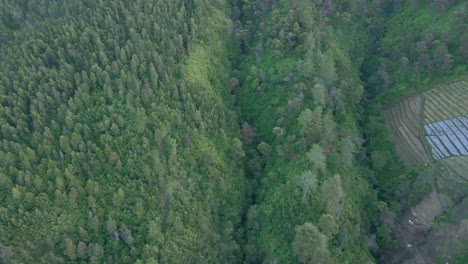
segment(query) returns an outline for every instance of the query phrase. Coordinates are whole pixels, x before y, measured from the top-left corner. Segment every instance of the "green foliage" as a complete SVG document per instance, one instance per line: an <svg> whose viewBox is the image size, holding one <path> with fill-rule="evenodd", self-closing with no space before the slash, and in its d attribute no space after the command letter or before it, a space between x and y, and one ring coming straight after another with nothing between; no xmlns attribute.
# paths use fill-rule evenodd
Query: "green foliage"
<svg viewBox="0 0 468 264"><path fill-rule="evenodd" d="M310 223L306 223L302 225L295 228L295 235L293 243L293 247L294 251L298 258L301 263L329 263L330 259L330 254L327 247L327 237L318 230L315 226Z"/></svg>
<svg viewBox="0 0 468 264"><path fill-rule="evenodd" d="M327 15L319 14L327 8L321 4L314 5L307 1L277 1L275 5L253 1L242 1L243 18L236 22L240 29L247 30L249 35L238 42L245 54L239 65L239 72L234 76L240 83L239 93L235 93L242 117L248 124L255 127L257 146L252 146L252 152L260 152L264 159L261 168L249 172L256 175L255 184L259 183L255 198L255 205L250 208L247 219L247 243L245 250L247 263L270 262L297 262L292 243L299 237L294 228L308 222L317 225L322 215L329 215L335 219L327 224L322 218L321 225L333 241L330 246L325 242L326 253L338 256L336 262L363 263L371 259L370 254L362 242L367 232L362 198L370 191L354 163L356 155L362 155L361 142L357 123L363 87L359 79L360 56L364 55L366 34L359 31L364 27L361 22L346 20L344 13L358 16L358 8L355 4L337 5L333 12L326 11ZM246 156L249 164L258 159L256 154ZM311 256L300 256L302 261L315 263ZM358 35L361 39L351 37L352 33ZM346 34L339 28L346 26Z"/></svg>
<svg viewBox="0 0 468 264"><path fill-rule="evenodd" d="M327 179L326 179L321 188L322 194L325 198L327 206L327 213L334 215L338 215L340 212L340 207L342 206L341 201L345 195L343 191L341 179L341 175L335 175Z"/></svg>
<svg viewBox="0 0 468 264"><path fill-rule="evenodd" d="M405 198L408 189L427 182L406 170L398 160L384 126L380 104L369 106L365 121L361 104L363 93L360 68L369 47L368 40L385 32L378 22L386 13L397 8L391 1L374 1L378 8L371 8L366 1L229 1L118 1L74 0L63 2L49 0L38 4L33 1L0 1L0 245L1 262L47 263L80 262L165 263L255 263L270 262L293 263L366 263L373 260L365 242L371 231L377 230L379 244L390 246L389 230L379 224L379 215L396 196ZM378 96L377 103L388 102L407 92L407 88L444 79L449 72L460 75L466 71L465 33L464 3L458 2L436 12L425 4L416 12L410 12L406 4L399 15L392 17L378 57L368 58L363 68L368 87L365 95ZM423 194L415 193L407 202L414 203ZM443 31L457 32L446 40ZM378 197L366 180L379 189ZM399 32L400 21L408 31ZM440 21L434 29L425 26ZM390 172L400 177L387 177ZM452 15L443 16L441 10Z"/></svg>
<svg viewBox="0 0 468 264"><path fill-rule="evenodd" d="M389 229L386 225L382 225L377 228L377 241L380 247L384 249L392 248L394 244L394 243L393 239L391 235L391 231Z"/></svg>
<svg viewBox="0 0 468 264"><path fill-rule="evenodd" d="M325 214L321 216L318 223L318 226L323 234L330 238L334 235L338 233L339 229L339 227L335 220L335 219L332 215L328 214Z"/></svg>
<svg viewBox="0 0 468 264"><path fill-rule="evenodd" d="M302 173L298 184L302 187L303 191L303 200L305 200L309 194L309 192L312 193L316 190L317 186L317 174L309 170Z"/></svg>
<svg viewBox="0 0 468 264"><path fill-rule="evenodd" d="M439 9L437 4L430 4L426 1L420 1L418 5L414 6L408 2L385 22L387 29L383 37L379 48L381 52L372 58L365 67L372 71L368 79L368 83L379 92L371 92L375 95L380 94L379 101L386 103L397 102L401 97L424 91L433 84L445 82L466 75L466 40L465 33L468 27L468 22L466 18L467 3L460 1L451 1L444 3L443 9Z"/></svg>
<svg viewBox="0 0 468 264"><path fill-rule="evenodd" d="M306 154L307 157L313 168L319 170L324 170L326 167L326 157L323 152L323 148L319 145L317 144L313 144L310 149Z"/></svg>
<svg viewBox="0 0 468 264"><path fill-rule="evenodd" d="M462 264L468 262L468 253L465 253L465 254L456 258L454 263L457 264Z"/></svg>

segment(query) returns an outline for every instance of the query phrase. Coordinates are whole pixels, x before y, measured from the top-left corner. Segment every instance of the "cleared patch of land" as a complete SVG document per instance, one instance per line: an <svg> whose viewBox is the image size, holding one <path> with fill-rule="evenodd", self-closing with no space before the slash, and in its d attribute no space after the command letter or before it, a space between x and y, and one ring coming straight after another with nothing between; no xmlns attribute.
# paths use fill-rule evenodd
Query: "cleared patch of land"
<svg viewBox="0 0 468 264"><path fill-rule="evenodd" d="M409 167L419 166L430 163L431 159L430 151L428 149L424 141L424 132L422 128L422 118L423 100L422 96L418 94L406 98L384 111L386 125L390 132L395 143L397 151L405 164Z"/></svg>
<svg viewBox="0 0 468 264"><path fill-rule="evenodd" d="M398 153L405 164L409 167L426 165L433 169L432 191L426 195L420 203L412 207L409 217L413 218L411 223L417 223L427 229L433 226L433 222L440 213L455 205L457 209L468 196L468 79L460 80L437 86L423 93L410 96L387 108L384 112L386 125L394 141ZM418 235L413 238L407 236L407 241L415 242ZM399 233L412 233L407 230ZM426 251L423 255L428 255Z"/></svg>
<svg viewBox="0 0 468 264"><path fill-rule="evenodd" d="M428 124L467 115L468 89L468 80L465 79L438 86L428 91L423 93L424 101L424 124Z"/></svg>
<svg viewBox="0 0 468 264"><path fill-rule="evenodd" d="M434 160L445 160L435 166L441 180L440 184L444 188L453 184L467 183L468 169L453 161L459 161L455 157L468 156L468 78L437 86L421 94L412 95L386 109L384 113L386 124L394 141L397 150L405 165L411 167L432 164ZM457 180L447 180L452 178Z"/></svg>
<svg viewBox="0 0 468 264"><path fill-rule="evenodd" d="M432 157L437 161L435 164L435 172L438 191L447 195L456 203L468 195L468 79L461 80L438 86L422 94L425 103L423 108L424 130L426 134L426 141L432 152Z"/></svg>
<svg viewBox="0 0 468 264"><path fill-rule="evenodd" d="M443 159L448 157L468 155L468 87L468 79L463 79L446 84L438 86L422 94L424 102L423 115L424 130L426 134L426 141L430 146L432 153L432 157L436 160ZM448 164L449 167L454 164Z"/></svg>

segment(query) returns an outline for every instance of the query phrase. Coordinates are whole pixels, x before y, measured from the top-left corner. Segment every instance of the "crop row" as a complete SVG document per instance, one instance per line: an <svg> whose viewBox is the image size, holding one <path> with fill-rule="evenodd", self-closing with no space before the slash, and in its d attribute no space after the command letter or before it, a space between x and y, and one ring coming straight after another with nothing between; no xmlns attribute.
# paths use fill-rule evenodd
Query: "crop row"
<svg viewBox="0 0 468 264"><path fill-rule="evenodd" d="M466 103L468 100L468 83L465 81L458 81L442 87L435 88L424 93L425 102L424 117L424 123L429 123L466 115L467 111Z"/></svg>
<svg viewBox="0 0 468 264"><path fill-rule="evenodd" d="M468 155L468 143L467 134L465 133L466 129L463 122L467 118L454 118L456 119L442 121L429 124L425 125L424 128L426 132L426 138L432 148L434 157L436 159L441 159L447 157L453 156Z"/></svg>
<svg viewBox="0 0 468 264"><path fill-rule="evenodd" d="M422 98L419 94L405 99L385 111L385 118L388 126L394 138L397 150L402 158L402 159L407 166L418 166L430 162L430 155L426 148L422 139L423 137L423 132L421 128L421 110Z"/></svg>

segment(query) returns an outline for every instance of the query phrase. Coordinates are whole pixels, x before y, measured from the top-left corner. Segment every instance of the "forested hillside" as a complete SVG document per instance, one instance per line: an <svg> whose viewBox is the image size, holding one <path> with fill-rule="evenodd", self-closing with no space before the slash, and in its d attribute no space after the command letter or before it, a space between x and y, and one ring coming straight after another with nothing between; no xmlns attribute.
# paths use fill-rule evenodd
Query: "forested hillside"
<svg viewBox="0 0 468 264"><path fill-rule="evenodd" d="M231 108L225 88L230 72L226 3L202 1L73 1L1 1L3 43L0 58L0 205L0 253L2 263L62 263L70 261L89 261L97 263L132 263L139 260L145 263L221 263L236 262L242 255L234 231L241 221L242 210L246 207L246 182L241 164L243 153L236 114Z"/></svg>
<svg viewBox="0 0 468 264"><path fill-rule="evenodd" d="M395 227L431 191L433 176L432 167L407 167L399 157L384 121L384 111L405 96L427 90L430 86L466 76L468 52L467 4L460 0L352 0L137 0L133 1L73 0L3 0L0 7L0 263L376 263L400 263L411 253ZM442 223L463 219L467 229L464 207L446 206L435 230L453 228ZM448 260L446 251L431 250L442 244L444 249L452 247L444 233L429 248L439 260ZM399 261L389 261L394 254Z"/></svg>
<svg viewBox="0 0 468 264"><path fill-rule="evenodd" d="M233 87L242 115L242 136L247 149L247 170L251 180L257 187L247 218L247 244L245 248L246 262L252 263L367 263L372 261L367 242L373 216L379 211L377 199L365 179L365 168L356 164L363 159L363 139L358 127L361 109L359 103L363 94L363 87L359 77L359 69L367 45L365 32L361 29L366 26L361 18L367 13L365 2L327 1L316 3L309 1L245 1L238 4L233 15L238 27L236 38L246 56L240 63L235 82L241 85Z"/></svg>

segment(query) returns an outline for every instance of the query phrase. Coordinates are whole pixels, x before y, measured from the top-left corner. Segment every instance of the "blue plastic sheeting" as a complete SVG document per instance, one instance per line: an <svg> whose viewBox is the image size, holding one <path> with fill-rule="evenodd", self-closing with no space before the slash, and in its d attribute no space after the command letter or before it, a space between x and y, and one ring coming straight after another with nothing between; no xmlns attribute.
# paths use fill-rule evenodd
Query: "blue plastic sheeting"
<svg viewBox="0 0 468 264"><path fill-rule="evenodd" d="M441 121L425 125L424 126L426 133L426 139L432 148L433 156L436 160L454 156L468 155L468 117L463 116L452 119Z"/></svg>

